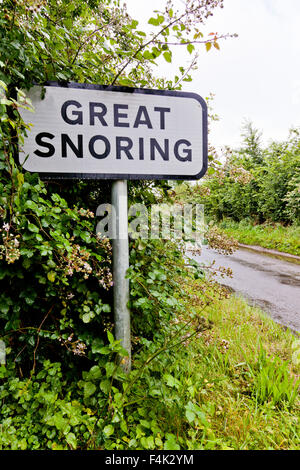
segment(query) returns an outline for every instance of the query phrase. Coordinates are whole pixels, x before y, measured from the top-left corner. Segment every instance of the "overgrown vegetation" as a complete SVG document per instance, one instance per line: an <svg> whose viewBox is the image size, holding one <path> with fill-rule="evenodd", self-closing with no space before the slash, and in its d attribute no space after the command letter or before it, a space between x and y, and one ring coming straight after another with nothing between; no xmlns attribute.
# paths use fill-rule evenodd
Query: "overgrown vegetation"
<svg viewBox="0 0 300 470"><path fill-rule="evenodd" d="M202 271L194 265L187 268L181 247L162 240L136 241L131 244L130 264L132 328L134 351L133 371L127 378L116 362L117 354L126 354L113 336L111 254L109 241L96 236L95 208L102 202L109 202L110 182L42 182L37 175L23 172L13 157L29 127L19 117L20 106L30 106L23 91L16 99L16 90L28 90L34 81L57 80L117 85L179 89L183 80L190 80L189 69L181 69L172 82L155 78L151 70L158 56L170 63L172 56L170 42L181 43L192 53L198 42L219 47L216 35L203 39L198 27L222 1L214 0L186 2L186 9L178 14L168 1L165 9L148 21L157 29L152 38L147 38L117 1L104 0L40 1L5 0L1 3L0 24L0 71L1 89L0 114L0 230L0 316L1 338L6 344L7 362L0 367L0 391L1 409L0 448L5 449L209 449L270 447L275 448L296 448L298 438L295 420L297 409L295 370L283 362L279 366L283 384L277 392L262 387L272 381L267 372L272 366L272 358L259 359L262 349L257 343L241 367L240 346L228 354L227 341L231 344L230 336L224 336L227 315L218 316L232 305L223 290L205 282ZM166 182L139 182L130 184L130 200L149 204L167 198L169 186ZM276 346L279 342L289 360L292 337L271 325ZM236 428L237 410L249 410L243 436ZM252 418L256 428L267 423L275 432L255 432L251 422ZM261 327L254 325L252 334L256 337ZM251 312L243 303L237 311ZM243 341L253 347L245 336ZM192 56L191 68L196 64Z"/></svg>
<svg viewBox="0 0 300 470"><path fill-rule="evenodd" d="M265 148L261 146L258 133L251 124L246 126L246 132L244 140L244 146L237 152L230 152L222 169L209 181L208 186L211 195L206 202L207 211L219 221L224 217L229 217L236 221L249 217L257 223L262 223L266 221L288 224L300 222L300 198L299 188L300 182L300 141L298 128L291 130L289 140L282 142L274 142Z"/></svg>
<svg viewBox="0 0 300 470"><path fill-rule="evenodd" d="M288 140L281 142L274 142L264 148L261 143L261 133L250 123L245 123L243 136L243 145L237 150L227 148L224 154L214 159L208 172L208 177L195 186L184 184L176 188L176 199L204 204L206 217L212 224L213 220L228 236L233 236L241 243L257 245L299 255L300 193L300 129L291 129Z"/></svg>
<svg viewBox="0 0 300 470"><path fill-rule="evenodd" d="M102 347L97 364L83 372L78 384L62 370L61 363L45 361L41 370L30 381L16 377L13 367L0 369L6 385L1 387L3 414L1 441L2 448L36 449L45 448L59 449L70 448L105 449L194 449L299 449L299 378L299 344L293 335L263 316L259 310L248 306L242 299L226 298L226 292L215 291L202 280L192 281L191 277L177 280L181 288L181 314L166 326L168 337L163 343L159 334L155 341L144 338L138 342L144 349L134 355L134 369L127 379L111 360L117 345L109 333L109 346ZM207 318L203 319L204 298L213 300L208 307Z"/></svg>

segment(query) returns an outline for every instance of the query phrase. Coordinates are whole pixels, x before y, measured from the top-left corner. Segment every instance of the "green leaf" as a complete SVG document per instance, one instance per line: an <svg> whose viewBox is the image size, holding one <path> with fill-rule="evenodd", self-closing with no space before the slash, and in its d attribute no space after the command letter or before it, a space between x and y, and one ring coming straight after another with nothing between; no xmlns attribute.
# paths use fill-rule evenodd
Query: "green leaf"
<svg viewBox="0 0 300 470"><path fill-rule="evenodd" d="M82 239L83 240L87 243L90 243L91 241L91 236L89 232L85 231L86 232L80 232L80 236Z"/></svg>
<svg viewBox="0 0 300 470"><path fill-rule="evenodd" d="M143 426L148 429L152 428L151 427L151 423L149 421L145 420L141 420L140 422L142 426Z"/></svg>
<svg viewBox="0 0 300 470"><path fill-rule="evenodd" d="M49 281L53 283L55 281L56 273L53 271L51 271L47 273L47 277Z"/></svg>
<svg viewBox="0 0 300 470"><path fill-rule="evenodd" d="M102 307L102 311L106 313L109 313L111 310L111 306L108 304L103 304Z"/></svg>
<svg viewBox="0 0 300 470"><path fill-rule="evenodd" d="M114 343L114 339L113 334L109 331L107 331L107 336L110 344L113 344Z"/></svg>
<svg viewBox="0 0 300 470"><path fill-rule="evenodd" d="M97 365L94 366L93 365L89 372L89 378L92 380L99 380L102 375L102 373L100 367Z"/></svg>
<svg viewBox="0 0 300 470"><path fill-rule="evenodd" d="M135 82L132 80L126 77L120 77L118 80L119 84L124 86L133 87L135 86Z"/></svg>
<svg viewBox="0 0 300 470"><path fill-rule="evenodd" d="M75 449L77 448L77 441L76 437L74 433L68 433L66 436L66 440L69 445L71 445L72 448Z"/></svg>
<svg viewBox="0 0 300 470"><path fill-rule="evenodd" d="M164 450L180 450L180 446L178 444L176 440L176 437L172 434L167 434L167 439L164 444Z"/></svg>
<svg viewBox="0 0 300 470"><path fill-rule="evenodd" d="M178 388L179 384L179 381L171 375L170 374L166 374L163 377L165 381L166 380L167 385L173 388Z"/></svg>
<svg viewBox="0 0 300 470"><path fill-rule="evenodd" d="M155 45L153 48L152 46L152 58L154 59L160 56L161 52L160 48L159 50Z"/></svg>
<svg viewBox="0 0 300 470"><path fill-rule="evenodd" d="M52 415L48 421L48 424L53 425L60 431L64 431L66 428L67 424L67 420L59 413L58 413L53 416Z"/></svg>
<svg viewBox="0 0 300 470"><path fill-rule="evenodd" d="M101 381L100 385L100 389L106 394L108 394L111 388L111 382L109 380L105 379L106 380Z"/></svg>
<svg viewBox="0 0 300 470"><path fill-rule="evenodd" d="M107 355L111 353L111 351L106 345L105 347L101 347L98 351L98 353L105 355Z"/></svg>
<svg viewBox="0 0 300 470"><path fill-rule="evenodd" d="M3 99L0 99L0 104L3 105L9 106L12 105L12 102L9 100L5 98L1 98Z"/></svg>
<svg viewBox="0 0 300 470"><path fill-rule="evenodd" d="M87 311L89 312L83 314L82 316L82 320L84 323L88 323L91 322L91 321L95 316L94 312L90 311Z"/></svg>
<svg viewBox="0 0 300 470"><path fill-rule="evenodd" d="M31 223L28 224L28 229L32 232L37 233L39 232L39 228L35 225Z"/></svg>
<svg viewBox="0 0 300 470"><path fill-rule="evenodd" d="M188 52L191 54L195 48L193 44L188 44L187 47Z"/></svg>
<svg viewBox="0 0 300 470"><path fill-rule="evenodd" d="M126 432L124 433L128 434L128 428L126 422L127 421L122 420L120 424L120 426L123 432Z"/></svg>
<svg viewBox="0 0 300 470"><path fill-rule="evenodd" d="M6 91L7 91L7 87L5 83L1 80L0 81L0 87L1 87Z"/></svg>
<svg viewBox="0 0 300 470"><path fill-rule="evenodd" d="M151 25L158 26L159 24L159 23L158 19L152 17L152 18L149 19L148 24L153 24Z"/></svg>
<svg viewBox="0 0 300 470"><path fill-rule="evenodd" d="M171 51L165 51L163 54L163 56L168 63L171 63L172 61L172 55Z"/></svg>
<svg viewBox="0 0 300 470"><path fill-rule="evenodd" d="M105 426L103 430L103 434L107 437L111 436L114 432L114 425L113 427L110 423L110 425Z"/></svg>
<svg viewBox="0 0 300 470"><path fill-rule="evenodd" d="M197 411L197 416L201 422L204 426L208 427L209 425L208 421L207 421L205 413L201 411Z"/></svg>
<svg viewBox="0 0 300 470"><path fill-rule="evenodd" d="M106 375L107 377L111 377L114 373L116 368L116 365L114 363L110 362L109 362L105 364L106 371Z"/></svg>
<svg viewBox="0 0 300 470"><path fill-rule="evenodd" d="M191 423L195 420L195 418L196 416L194 412L190 410L186 410L185 414L190 424Z"/></svg>
<svg viewBox="0 0 300 470"><path fill-rule="evenodd" d="M207 51L209 51L211 48L212 47L212 43L211 42L207 42L205 45Z"/></svg>
<svg viewBox="0 0 300 470"><path fill-rule="evenodd" d="M95 393L96 389L96 385L91 382L85 382L84 385L84 394L85 398L87 398L91 396Z"/></svg>
<svg viewBox="0 0 300 470"><path fill-rule="evenodd" d="M148 60L152 60L153 58L152 52L151 54L148 50L145 50L143 53L143 55L144 59Z"/></svg>

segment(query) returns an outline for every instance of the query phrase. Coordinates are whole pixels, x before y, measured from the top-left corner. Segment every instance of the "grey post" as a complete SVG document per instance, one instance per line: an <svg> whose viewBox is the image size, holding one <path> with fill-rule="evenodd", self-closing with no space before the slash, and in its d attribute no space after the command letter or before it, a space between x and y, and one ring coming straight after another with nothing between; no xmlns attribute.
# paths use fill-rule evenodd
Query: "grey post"
<svg viewBox="0 0 300 470"><path fill-rule="evenodd" d="M130 356L120 358L120 363L123 369L127 374L131 369L131 344L130 321L130 312L127 305L129 298L129 280L125 278L129 265L128 219L128 207L127 184L127 180L117 180L112 182L112 204L115 209L116 218L115 227L115 231L113 239L113 271L114 293L114 308L115 336L117 340L121 340L121 344Z"/></svg>

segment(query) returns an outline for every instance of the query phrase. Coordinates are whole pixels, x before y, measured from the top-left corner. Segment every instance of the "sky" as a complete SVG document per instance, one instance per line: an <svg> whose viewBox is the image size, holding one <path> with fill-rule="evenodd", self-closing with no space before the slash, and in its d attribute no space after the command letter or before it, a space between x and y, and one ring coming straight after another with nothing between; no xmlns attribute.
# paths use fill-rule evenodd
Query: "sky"
<svg viewBox="0 0 300 470"><path fill-rule="evenodd" d="M290 127L300 126L300 0L224 0L224 8L215 10L214 14L200 30L204 33L214 32L223 33L237 33L239 37L219 42L221 51L213 48L208 52L201 46L198 62L198 68L193 74L193 82L183 84L183 90L195 92L205 98L211 93L215 95L213 103L213 112L219 116L220 121L212 123L209 140L217 149L227 145L236 148L241 144L241 130L243 123L247 120L263 133L263 142L266 146L270 141L287 139ZM139 21L139 27L144 30L153 10L162 9L165 0L125 0L130 15ZM160 63L159 74L172 79L177 72L178 66L186 63L187 53L181 46L173 50L173 65ZM174 0L180 5L181 0Z"/></svg>

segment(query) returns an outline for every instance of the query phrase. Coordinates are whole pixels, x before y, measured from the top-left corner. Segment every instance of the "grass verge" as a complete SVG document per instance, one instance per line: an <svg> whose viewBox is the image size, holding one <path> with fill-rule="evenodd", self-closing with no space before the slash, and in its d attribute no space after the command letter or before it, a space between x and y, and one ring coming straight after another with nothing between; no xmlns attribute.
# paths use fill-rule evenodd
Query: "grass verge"
<svg viewBox="0 0 300 470"><path fill-rule="evenodd" d="M300 409L299 394L299 367L295 358L295 345L299 348L299 343L293 334L271 320L259 309L248 305L243 299L231 296L224 300L215 299L206 310L206 315L212 323L212 328L198 334L192 339L182 343L177 349L165 352L163 356L158 356L147 372L147 378L139 382L139 391L144 397L143 407L139 411L145 415L147 429L141 427L144 434L144 442L158 444L161 435L168 436L163 448L198 450L202 449L231 450L300 449L300 439L299 414ZM196 292L203 289L201 280L184 287L193 294L193 308L197 310L197 296ZM152 439L148 433L151 428L151 423L159 423L160 434ZM156 400L150 406L151 395L156 394ZM204 306L199 301L199 314ZM296 353L299 360L299 350Z"/></svg>
<svg viewBox="0 0 300 470"><path fill-rule="evenodd" d="M235 222L226 218L225 220L219 223L219 227L224 231L226 235L233 237L241 243L259 246L270 249L274 249L279 251L296 255L300 255L300 226L294 225L285 227L280 224L271 224L253 225L247 219L239 222Z"/></svg>

